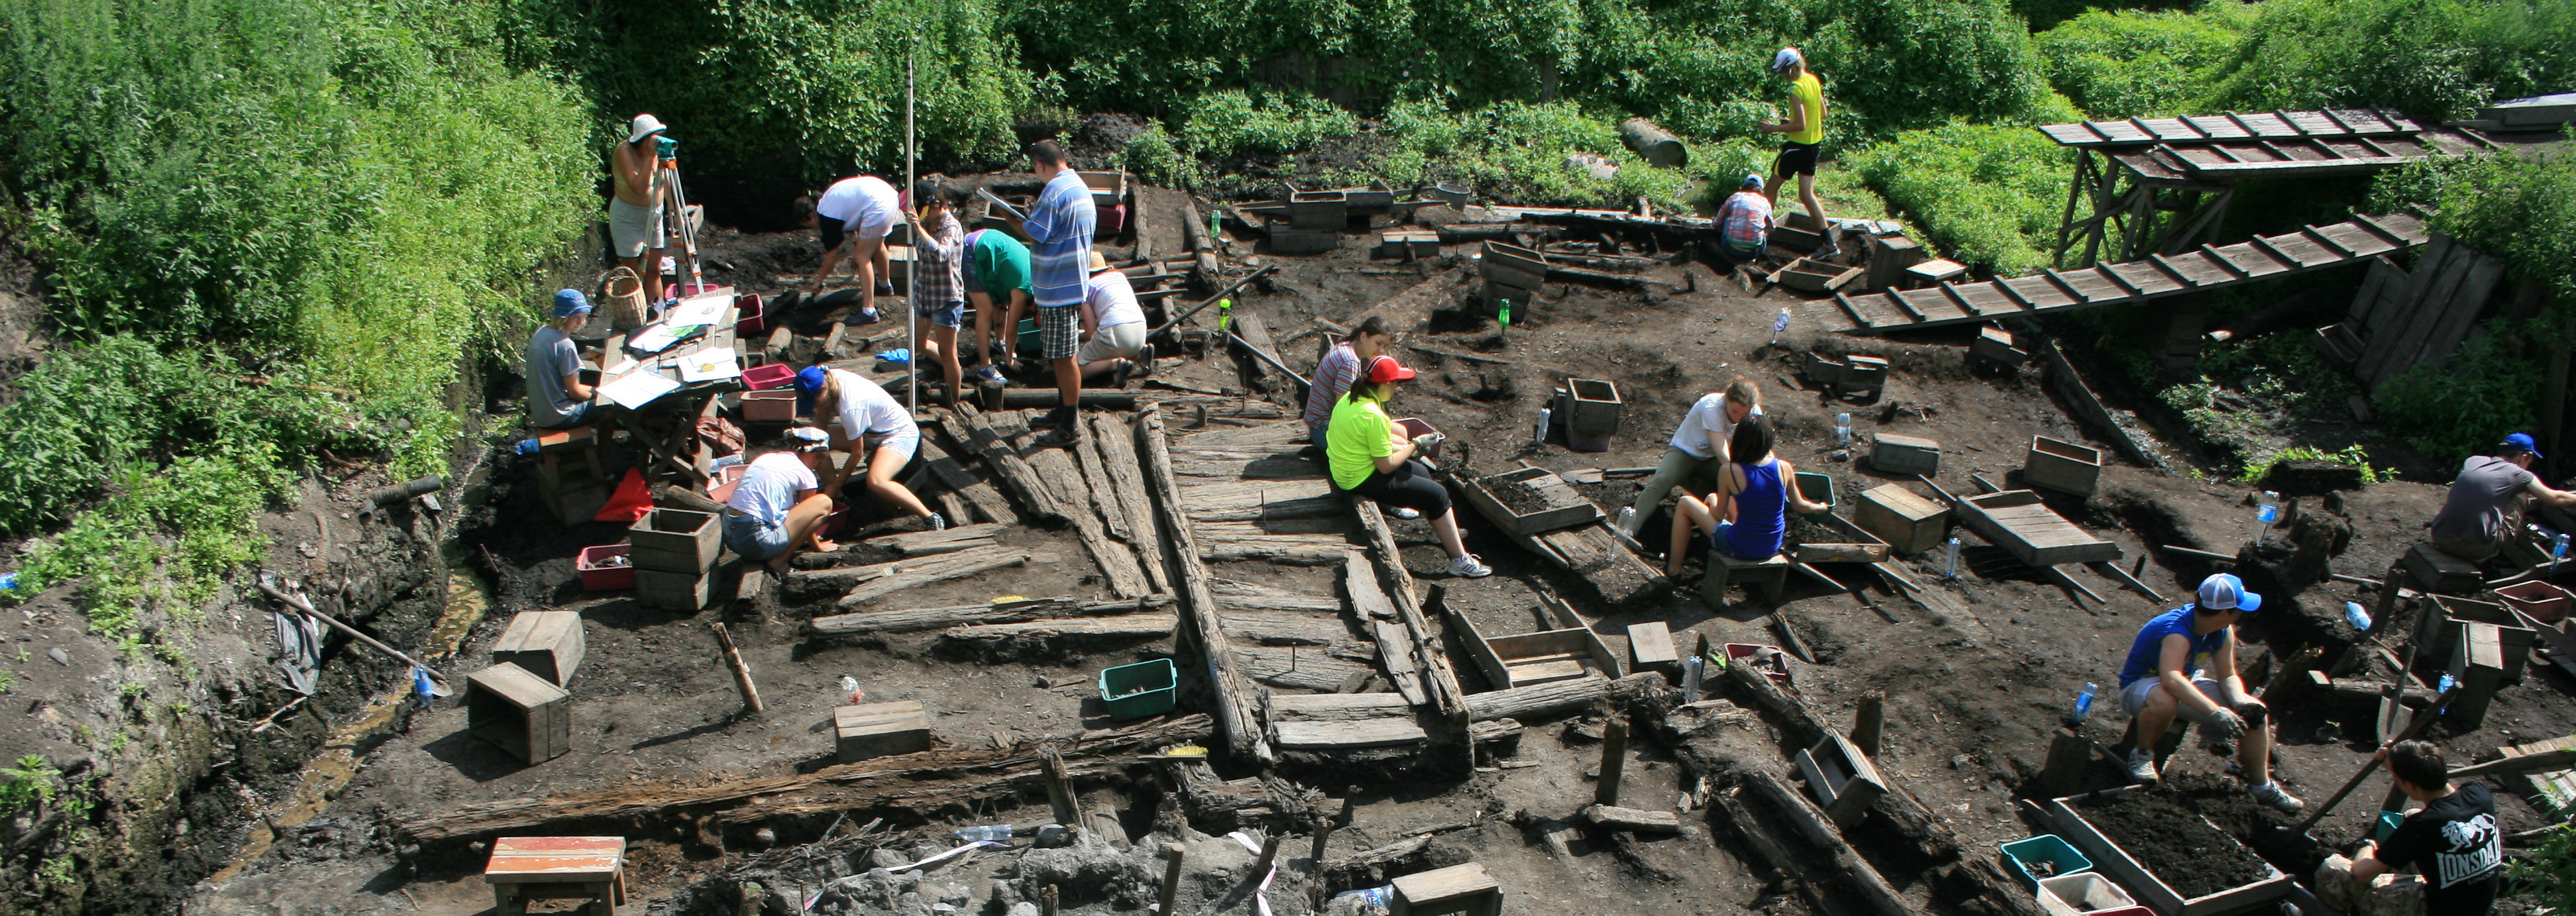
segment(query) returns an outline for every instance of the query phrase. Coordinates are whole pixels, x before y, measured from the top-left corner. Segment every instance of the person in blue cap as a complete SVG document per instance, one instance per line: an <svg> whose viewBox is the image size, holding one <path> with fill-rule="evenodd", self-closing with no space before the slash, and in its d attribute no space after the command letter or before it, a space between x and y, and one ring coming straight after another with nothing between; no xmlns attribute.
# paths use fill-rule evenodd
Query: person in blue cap
<svg viewBox="0 0 2576 916"><path fill-rule="evenodd" d="M2541 456L2531 435L2518 432L2508 435L2496 446L2494 455L2468 457L2448 492L2444 506L2431 522L2430 541L2438 550L2475 564L2498 555L2507 536L2515 529L2519 498L2525 494L2561 508L2576 508L2576 493L2552 489L2529 470Z"/></svg>
<svg viewBox="0 0 2576 916"><path fill-rule="evenodd" d="M544 429L562 429L584 424L593 408L594 387L581 382L581 356L570 335L587 319L593 308L583 293L574 289L563 289L554 294L551 320L536 329L524 351L528 411L531 424Z"/></svg>
<svg viewBox="0 0 2576 916"><path fill-rule="evenodd" d="M2221 754L2229 741L2237 743L2237 759L2255 800L2285 813L2297 814L2305 805L2271 780L2269 769L2270 738L2266 706L2247 692L2239 671L2234 626L2243 615L2260 609L2262 596L2245 591L2238 576L2223 573L2209 576L2198 587L2197 602L2158 615L2139 630L2119 677L2121 703L2135 720L2135 746L2125 760L2132 779L2148 784L2159 780L2154 748L2177 715L2199 725L2204 745Z"/></svg>
<svg viewBox="0 0 2576 916"><path fill-rule="evenodd" d="M922 437L910 411L872 380L844 370L810 366L798 374L799 413L812 417L814 424L832 429L833 445L851 456L840 468L818 470L823 495L837 495L852 472L865 468L865 489L876 498L914 516L927 518L935 531L946 528L946 520L893 478L916 454Z"/></svg>
<svg viewBox="0 0 2576 916"><path fill-rule="evenodd" d="M1774 227L1773 202L1764 192L1765 184L1760 174L1748 174L1743 180L1740 190L1726 199L1719 208L1716 221L1720 231L1716 246L1719 253L1731 264L1742 264L1756 260L1766 252L1768 235Z"/></svg>

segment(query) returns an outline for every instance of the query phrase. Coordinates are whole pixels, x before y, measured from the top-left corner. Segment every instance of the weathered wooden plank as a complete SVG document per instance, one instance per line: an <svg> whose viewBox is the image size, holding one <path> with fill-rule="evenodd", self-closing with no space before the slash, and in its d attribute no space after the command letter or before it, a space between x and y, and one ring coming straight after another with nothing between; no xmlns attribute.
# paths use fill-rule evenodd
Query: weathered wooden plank
<svg viewBox="0 0 2576 916"><path fill-rule="evenodd" d="M1393 602L1398 618L1411 640L1415 665L1423 674L1430 712L1449 721L1452 727L1462 732L1468 720L1464 697L1453 667L1427 617L1409 571L1405 568L1399 547L1375 502L1360 500L1354 505L1371 548L1372 558Z"/></svg>
<svg viewBox="0 0 2576 916"><path fill-rule="evenodd" d="M1088 502L1098 515L1108 534L1120 541L1132 544L1135 540L1130 531L1124 509L1118 502L1096 442L1100 436L1095 428L1078 440L1073 452L1082 481L1088 489ZM1083 421L1086 426L1100 415L1083 415Z"/></svg>
<svg viewBox="0 0 2576 916"><path fill-rule="evenodd" d="M1349 750L1423 743L1428 737L1425 731L1409 714L1405 716L1351 721L1286 721L1273 724L1280 750Z"/></svg>
<svg viewBox="0 0 2576 916"><path fill-rule="evenodd" d="M2411 357L2419 350L2442 315L2442 308L2457 292L2469 272L2469 263L2478 256L2474 250L2454 242L2449 248L2449 256L2437 265L2420 260L2416 272L2431 274L2420 287L2410 282L2408 298L2394 314L2393 320L2377 332L2365 343L2364 354L2355 371L2366 384L2374 387L2411 364Z"/></svg>
<svg viewBox="0 0 2576 916"><path fill-rule="evenodd" d="M1355 721L1409 715L1413 704L1397 693L1372 692L1368 693L1286 694L1274 695L1270 701L1270 713L1273 721Z"/></svg>
<svg viewBox="0 0 2576 916"><path fill-rule="evenodd" d="M855 585L835 603L842 608L854 608L903 590L957 579L998 569L1021 566L1041 556L1005 547L995 547L939 556L923 561L902 561L886 574Z"/></svg>
<svg viewBox="0 0 2576 916"><path fill-rule="evenodd" d="M1112 496L1129 524L1128 533L1141 570L1151 590L1157 593L1174 593L1173 575L1166 564L1164 545L1131 438L1132 432L1109 414L1095 413L1089 415L1102 464L1109 478Z"/></svg>
<svg viewBox="0 0 2576 916"><path fill-rule="evenodd" d="M1337 614L1344 612L1342 600L1332 595L1293 591L1218 577L1210 579L1212 591L1227 608L1242 610L1271 610Z"/></svg>
<svg viewBox="0 0 2576 916"><path fill-rule="evenodd" d="M2455 348L2463 341L2505 272L2505 266L2498 259L2478 253L2470 264L2467 276L2450 301L2444 305L2442 315L2427 339L2424 350L2412 362L2419 361L2434 369L2443 368Z"/></svg>
<svg viewBox="0 0 2576 916"><path fill-rule="evenodd" d="M1222 630L1227 636L1238 643L1257 645L1326 647L1355 641L1345 621L1339 617L1294 612L1243 610L1227 607L1221 613Z"/></svg>
<svg viewBox="0 0 2576 916"><path fill-rule="evenodd" d="M1261 683L1276 687L1323 691L1335 690L1345 680L1369 670L1364 662L1345 657L1363 645L1352 642L1337 652L1334 648L1272 647L1237 643L1227 649L1235 658L1245 676Z"/></svg>
<svg viewBox="0 0 2576 916"><path fill-rule="evenodd" d="M1120 615L1167 609L1176 603L1169 594L1154 594L1135 599L1103 601L1079 601L1067 596L1009 602L943 607L888 610L816 617L809 622L810 632L820 636L852 635L925 631L960 626L1024 622L1036 620Z"/></svg>
<svg viewBox="0 0 2576 916"><path fill-rule="evenodd" d="M1154 498L1162 532L1173 541L1178 586L1192 639L1205 659L1207 681L1216 696L1219 727L1231 753L1265 763L1275 758L1260 728L1253 692L1223 634L1220 605L1211 590L1185 510L1181 505L1170 469L1170 458L1159 404L1147 404L1138 414L1131 434L1136 439L1146 471L1145 480Z"/></svg>
<svg viewBox="0 0 2576 916"><path fill-rule="evenodd" d="M1379 648L1379 662L1398 691L1410 704L1423 705L1430 701L1416 659L1419 654L1393 603L1384 592L1371 562L1354 552L1345 556L1343 581L1354 613L1363 629L1376 641Z"/></svg>

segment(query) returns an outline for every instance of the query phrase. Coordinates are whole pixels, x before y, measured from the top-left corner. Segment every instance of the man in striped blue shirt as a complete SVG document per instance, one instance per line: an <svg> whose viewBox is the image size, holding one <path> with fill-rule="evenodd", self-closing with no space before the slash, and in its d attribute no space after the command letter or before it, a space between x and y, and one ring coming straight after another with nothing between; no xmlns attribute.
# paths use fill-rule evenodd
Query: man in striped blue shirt
<svg viewBox="0 0 2576 916"><path fill-rule="evenodd" d="M1079 440L1078 401L1081 378L1076 360L1081 306L1086 297L1091 242L1098 228L1090 189L1068 163L1065 151L1054 140L1038 140L1027 147L1034 173L1048 180L1026 221L1013 225L1016 232L1031 241L1033 295L1045 358L1052 363L1062 403L1031 426L1052 429L1037 441L1043 447L1069 447Z"/></svg>

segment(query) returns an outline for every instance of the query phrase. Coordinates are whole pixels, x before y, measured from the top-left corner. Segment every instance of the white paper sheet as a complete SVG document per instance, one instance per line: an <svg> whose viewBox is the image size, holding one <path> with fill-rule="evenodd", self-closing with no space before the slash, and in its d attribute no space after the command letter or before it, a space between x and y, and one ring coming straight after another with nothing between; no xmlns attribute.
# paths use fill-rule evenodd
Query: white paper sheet
<svg viewBox="0 0 2576 916"><path fill-rule="evenodd" d="M677 356L677 367L682 382L693 383L739 377L741 373L737 352L729 348L708 347Z"/></svg>
<svg viewBox="0 0 2576 916"><path fill-rule="evenodd" d="M731 305L732 293L699 295L682 299L665 318L664 324L676 327L716 324L723 316L723 311Z"/></svg>
<svg viewBox="0 0 2576 916"><path fill-rule="evenodd" d="M641 353L659 353L696 332L702 325L676 325L666 321L646 328L629 341L628 348Z"/></svg>
<svg viewBox="0 0 2576 916"><path fill-rule="evenodd" d="M629 410L638 409L683 386L679 383L652 371L634 373L602 385L598 390L600 395Z"/></svg>

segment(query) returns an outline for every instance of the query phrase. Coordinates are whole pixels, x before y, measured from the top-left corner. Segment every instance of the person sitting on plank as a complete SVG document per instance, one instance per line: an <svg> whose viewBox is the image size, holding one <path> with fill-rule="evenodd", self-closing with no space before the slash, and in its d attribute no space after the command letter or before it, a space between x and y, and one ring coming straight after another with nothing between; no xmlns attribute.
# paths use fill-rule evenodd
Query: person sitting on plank
<svg viewBox="0 0 2576 916"><path fill-rule="evenodd" d="M1667 576L1679 576L1693 533L1706 530L1712 551L1740 560L1761 562L1779 554L1786 534L1786 512L1817 513L1829 511L1828 507L1805 499L1798 488L1793 465L1773 454L1774 435L1767 417L1748 416L1736 424L1728 448L1729 461L1720 469L1718 490L1705 500L1685 494L1677 499L1666 566ZM1710 564L1721 562L1713 555Z"/></svg>
<svg viewBox="0 0 2576 916"><path fill-rule="evenodd" d="M1357 377L1361 367L1386 351L1392 340L1392 334L1382 316L1372 315L1363 321L1343 340L1325 353L1314 370L1302 419L1309 430L1308 441L1319 449L1325 445L1328 425L1335 406Z"/></svg>
<svg viewBox="0 0 2576 916"><path fill-rule="evenodd" d="M873 381L849 371L812 366L797 375L801 413L823 422L827 416L837 420L836 446L849 454L849 460L836 469L821 472L824 494L837 495L853 470L864 467L867 493L914 516L927 517L933 530L946 529L946 520L893 478L914 457L922 438L909 410Z"/></svg>
<svg viewBox="0 0 2576 916"><path fill-rule="evenodd" d="M1694 496L1714 492L1730 451L1729 442L1742 421L1761 412L1759 387L1752 380L1737 375L1723 391L1704 395L1687 410L1659 464L1631 504L1620 531L1633 539L1648 517L1675 486L1686 486Z"/></svg>
<svg viewBox="0 0 2576 916"><path fill-rule="evenodd" d="M2271 742L2266 705L2249 695L2239 674L2234 626L2243 615L2259 610L2263 596L2246 591L2237 575L2212 574L2199 585L2196 602L2154 617L2138 631L2119 678L2121 704L2135 719L2135 746L2125 759L2132 779L2145 784L2159 780L2155 747L2177 715L2200 726L2203 746L2223 755L2227 742L2238 742L2237 759L2254 799L2284 813L2297 814L2305 804L2273 782L2269 771Z"/></svg>
<svg viewBox="0 0 2576 916"><path fill-rule="evenodd" d="M577 289L561 289L554 295L553 318L534 332L524 351L528 411L531 423L540 429L565 429L585 424L594 405L595 388L581 382L581 356L569 336L588 319L593 309L586 296Z"/></svg>
<svg viewBox="0 0 2576 916"><path fill-rule="evenodd" d="M1436 432L1408 438L1405 428L1391 420L1382 407L1394 394L1396 383L1416 377L1415 371L1401 366L1393 357L1380 355L1372 359L1334 409L1326 447L1330 481L1335 489L1358 494L1384 505L1412 509L1431 519L1431 525L1450 561L1450 574L1475 579L1492 574L1480 558L1467 552L1447 489L1430 477L1431 468L1414 455L1441 440Z"/></svg>
<svg viewBox="0 0 2576 916"><path fill-rule="evenodd" d="M830 551L838 546L819 537L819 532L832 507L832 499L823 493L814 467L830 447L830 434L813 427L794 427L785 432L792 449L772 452L753 460L728 499L724 532L726 545L749 562L767 562L772 571L784 576L791 556L806 550Z"/></svg>

